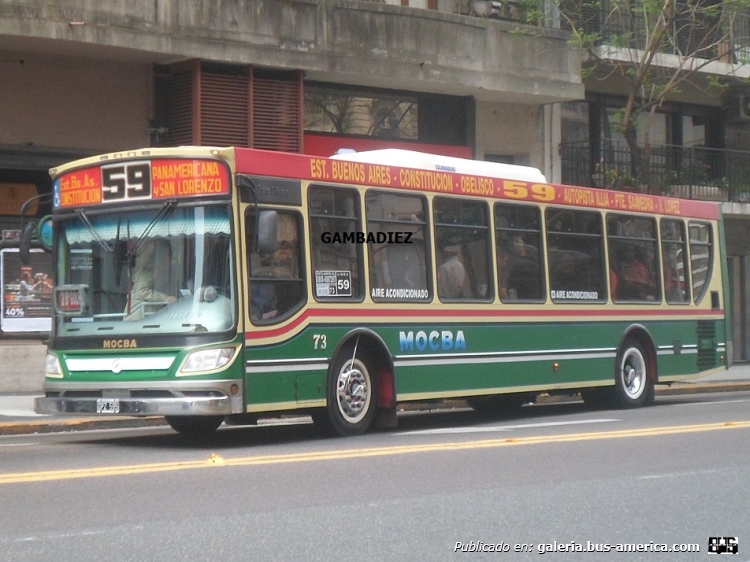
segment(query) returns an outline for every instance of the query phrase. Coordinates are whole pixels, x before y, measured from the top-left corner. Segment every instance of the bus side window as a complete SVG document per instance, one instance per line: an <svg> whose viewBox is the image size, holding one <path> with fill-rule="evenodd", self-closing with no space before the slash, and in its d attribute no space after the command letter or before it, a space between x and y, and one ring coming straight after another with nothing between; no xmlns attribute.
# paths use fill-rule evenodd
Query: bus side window
<svg viewBox="0 0 750 562"><path fill-rule="evenodd" d="M541 230L541 219L540 210L535 206L513 204L497 203L494 210L495 218L495 232L498 274L498 287L500 299L504 302L543 301L545 288Z"/></svg>
<svg viewBox="0 0 750 562"><path fill-rule="evenodd" d="M269 323L280 320L297 310L304 304L306 296L304 279L302 278L301 217L296 213L278 211L277 242L273 251L255 247L255 215L251 207L246 214L247 246L250 253L248 257L251 318L254 323Z"/></svg>
<svg viewBox="0 0 750 562"><path fill-rule="evenodd" d="M633 301L661 302L661 287L659 274L656 223L652 218L610 213L607 217L607 238L609 250L610 277L612 296L614 302Z"/></svg>
<svg viewBox="0 0 750 562"><path fill-rule="evenodd" d="M545 212L547 231L548 257L550 274L550 289L552 299L557 302L595 301L600 302L606 299L606 292L604 278L604 264L602 222L600 213L593 211L575 211L550 207Z"/></svg>
<svg viewBox="0 0 750 562"><path fill-rule="evenodd" d="M688 259L687 242L684 223L680 220L670 219L661 219L661 228L662 260L665 296L668 303L689 303L690 299L689 266Z"/></svg>
<svg viewBox="0 0 750 562"><path fill-rule="evenodd" d="M419 301L423 302L431 300L429 268L427 245L426 200L420 196L393 194L374 191L369 191L366 195L367 233L373 239L368 242L372 295L375 300Z"/></svg>
<svg viewBox="0 0 750 562"><path fill-rule="evenodd" d="M690 257L692 285L695 304L700 303L708 288L712 273L713 253L713 240L711 224L692 221L689 224Z"/></svg>
<svg viewBox="0 0 750 562"><path fill-rule="evenodd" d="M318 186L312 186L309 191L309 203L311 243L312 279L315 299L361 300L364 292L362 280L362 256L364 244L356 239L357 234L362 232L358 193L352 189Z"/></svg>
<svg viewBox="0 0 750 562"><path fill-rule="evenodd" d="M487 205L481 202L452 198L436 197L433 202L434 224L437 270L437 287L439 298L446 301L455 300L490 300L493 295L490 269L491 257L490 229Z"/></svg>

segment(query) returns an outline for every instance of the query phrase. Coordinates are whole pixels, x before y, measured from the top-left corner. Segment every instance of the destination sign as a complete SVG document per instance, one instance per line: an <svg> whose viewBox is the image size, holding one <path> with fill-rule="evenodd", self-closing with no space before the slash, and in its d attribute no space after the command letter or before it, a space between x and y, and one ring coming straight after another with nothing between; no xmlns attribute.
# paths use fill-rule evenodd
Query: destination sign
<svg viewBox="0 0 750 562"><path fill-rule="evenodd" d="M54 183L54 207L64 208L105 203L114 203L143 200L152 200L228 194L230 190L229 173L227 168L221 161L205 159L156 159L113 163L90 168L76 170L62 175Z"/></svg>
<svg viewBox="0 0 750 562"><path fill-rule="evenodd" d="M583 187L557 186L550 184L465 175L443 171L419 170L354 162L318 159L311 159L311 178L339 181L347 181L436 192L496 197L590 207L597 207L616 210L682 215L681 205L685 202L677 198L660 197L636 193L617 192Z"/></svg>
<svg viewBox="0 0 750 562"><path fill-rule="evenodd" d="M435 165L435 169L416 169L404 167L279 153L236 148L235 153L237 169L241 173L263 176L276 176L325 182L340 183L411 190L444 194L490 197L500 199L606 209L615 211L636 212L714 219L719 217L719 206L713 203L668 196L652 195L636 191L628 192L484 176L461 173L448 166Z"/></svg>

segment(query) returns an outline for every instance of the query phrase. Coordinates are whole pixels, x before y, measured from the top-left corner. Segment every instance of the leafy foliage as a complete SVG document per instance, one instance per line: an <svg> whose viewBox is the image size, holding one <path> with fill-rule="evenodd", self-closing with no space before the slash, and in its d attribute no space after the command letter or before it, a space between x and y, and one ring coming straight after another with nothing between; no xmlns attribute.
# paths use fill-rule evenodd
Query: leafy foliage
<svg viewBox="0 0 750 562"><path fill-rule="evenodd" d="M655 181L650 176L649 158L650 154L649 129L657 108L682 86L688 83L709 93L719 93L727 87L721 77L702 72L713 61L735 62L734 48L738 40L733 24L738 13L750 11L750 0L551 0L559 15L561 27L571 30L570 43L585 52L584 79L607 79L615 74L626 84L627 101L619 113L616 125L626 140L637 168L640 183L655 189ZM639 141L636 129L636 122L644 122Z"/></svg>

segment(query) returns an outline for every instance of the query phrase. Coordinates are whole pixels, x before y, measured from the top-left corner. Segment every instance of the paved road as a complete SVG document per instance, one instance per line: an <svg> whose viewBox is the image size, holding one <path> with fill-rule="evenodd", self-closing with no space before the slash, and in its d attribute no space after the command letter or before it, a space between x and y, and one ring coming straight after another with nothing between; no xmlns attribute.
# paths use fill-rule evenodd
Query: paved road
<svg viewBox="0 0 750 562"><path fill-rule="evenodd" d="M740 560L750 560L750 447L750 392L664 396L655 407L631 411L592 411L577 403L526 407L518 417L486 420L469 411L402 414L398 430L348 439L319 439L310 424L222 429L210 443L192 446L165 427L0 437L0 546L5 560L365 560L449 560L462 555L454 552L455 543L531 545L533 553L512 554L513 559L539 559L541 549L593 544L699 545L700 554L643 552L625 555L631 560L716 560L707 553L708 536L738 536ZM545 554L555 560L579 560L580 553ZM498 554L474 554L481 559L497 559ZM607 558L596 553L591 560Z"/></svg>
<svg viewBox="0 0 750 562"><path fill-rule="evenodd" d="M0 394L0 434L15 434L82 430L86 429L141 426L164 425L162 418L95 417L48 416L35 414L33 410L34 397L41 396L41 392L34 394ZM720 371L710 375L670 385L658 385L656 391L657 397L681 394L750 390L750 363L734 364L730 369ZM566 397L554 396L547 399L547 401L557 401ZM449 404L450 408L456 404Z"/></svg>

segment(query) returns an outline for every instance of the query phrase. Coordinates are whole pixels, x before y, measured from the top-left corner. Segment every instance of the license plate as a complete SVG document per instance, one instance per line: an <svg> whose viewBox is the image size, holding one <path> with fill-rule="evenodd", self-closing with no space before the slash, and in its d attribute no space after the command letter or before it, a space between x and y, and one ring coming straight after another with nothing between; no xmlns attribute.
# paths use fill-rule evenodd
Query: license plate
<svg viewBox="0 0 750 562"><path fill-rule="evenodd" d="M120 404L119 399L97 399L97 413L108 414L115 414L119 413L120 409Z"/></svg>

